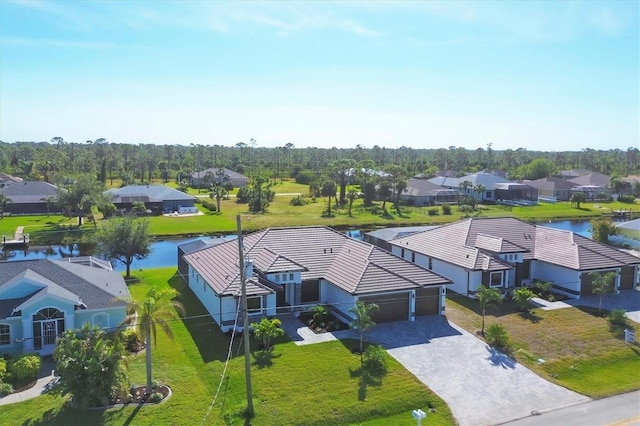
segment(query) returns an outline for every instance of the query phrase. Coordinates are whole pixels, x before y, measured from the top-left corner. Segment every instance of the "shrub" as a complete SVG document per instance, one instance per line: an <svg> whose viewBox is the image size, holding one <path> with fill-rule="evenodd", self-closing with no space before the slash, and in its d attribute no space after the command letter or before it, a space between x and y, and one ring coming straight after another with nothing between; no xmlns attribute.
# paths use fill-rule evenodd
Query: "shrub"
<svg viewBox="0 0 640 426"><path fill-rule="evenodd" d="M139 333L134 329L128 328L123 330L121 334L121 339L127 351L134 352L138 351L141 340Z"/></svg>
<svg viewBox="0 0 640 426"><path fill-rule="evenodd" d="M0 397L3 397L10 394L14 392L13 386L8 383L0 383Z"/></svg>
<svg viewBox="0 0 640 426"><path fill-rule="evenodd" d="M377 345L371 345L366 348L364 355L364 366L370 373L374 373L383 374L387 371L387 355L385 350L381 346Z"/></svg>
<svg viewBox="0 0 640 426"><path fill-rule="evenodd" d="M25 382L36 379L39 373L41 365L41 360L38 354L25 354L9 363L8 370L14 374L17 381L20 382Z"/></svg>
<svg viewBox="0 0 640 426"><path fill-rule="evenodd" d="M635 197L632 195L621 195L618 197L618 201L622 203L626 203L633 204L635 201Z"/></svg>
<svg viewBox="0 0 640 426"><path fill-rule="evenodd" d="M7 366L6 361L4 358L0 358L0 383L2 382L5 376L7 370Z"/></svg>
<svg viewBox="0 0 640 426"><path fill-rule="evenodd" d="M447 205L442 205L441 208L444 216L445 215L451 215L452 213L452 211L451 206Z"/></svg>
<svg viewBox="0 0 640 426"><path fill-rule="evenodd" d="M310 170L305 170L298 173L295 178L296 183L301 184L309 184L314 180L315 180L317 175L314 171Z"/></svg>
<svg viewBox="0 0 640 426"><path fill-rule="evenodd" d="M462 213L470 213L474 211L474 208L470 205L463 204L458 207L458 211Z"/></svg>
<svg viewBox="0 0 640 426"><path fill-rule="evenodd" d="M292 198L289 203L292 206L303 206L309 203L307 199L302 197L303 196L298 196L293 198Z"/></svg>
<svg viewBox="0 0 640 426"><path fill-rule="evenodd" d="M527 310L530 304L530 301L535 295L530 289L523 287L513 290L513 299L518 305L521 310Z"/></svg>
<svg viewBox="0 0 640 426"><path fill-rule="evenodd" d="M217 212L217 205L215 201L208 199L202 199L202 206L212 212Z"/></svg>
<svg viewBox="0 0 640 426"><path fill-rule="evenodd" d="M495 323L488 326L485 332L485 337L488 344L495 347L500 348L507 348L509 344L509 338L505 328L502 324Z"/></svg>
<svg viewBox="0 0 640 426"><path fill-rule="evenodd" d="M624 309L613 309L609 314L606 319L612 324L618 326L625 326L627 325L627 321L626 312Z"/></svg>
<svg viewBox="0 0 640 426"><path fill-rule="evenodd" d="M250 188L245 186L246 187L239 188L238 192L236 196L236 202L239 203L248 203L250 198L251 192Z"/></svg>
<svg viewBox="0 0 640 426"><path fill-rule="evenodd" d="M428 215L431 216L439 215L438 214L438 209L436 208L430 208L428 211Z"/></svg>
<svg viewBox="0 0 640 426"><path fill-rule="evenodd" d="M149 402L157 403L163 400L163 395L159 392L155 392L151 394L149 400L151 401Z"/></svg>

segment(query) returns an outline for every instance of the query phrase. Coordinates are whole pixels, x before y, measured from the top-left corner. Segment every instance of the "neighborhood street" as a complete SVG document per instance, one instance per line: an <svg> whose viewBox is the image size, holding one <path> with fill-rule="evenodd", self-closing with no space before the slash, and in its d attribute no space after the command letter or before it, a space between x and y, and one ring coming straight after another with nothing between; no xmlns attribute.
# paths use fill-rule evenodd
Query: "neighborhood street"
<svg viewBox="0 0 640 426"><path fill-rule="evenodd" d="M606 425L627 426L640 426L640 390L611 397L575 405L558 410L543 413L504 424L511 426L547 426L552 425L575 426L602 426Z"/></svg>

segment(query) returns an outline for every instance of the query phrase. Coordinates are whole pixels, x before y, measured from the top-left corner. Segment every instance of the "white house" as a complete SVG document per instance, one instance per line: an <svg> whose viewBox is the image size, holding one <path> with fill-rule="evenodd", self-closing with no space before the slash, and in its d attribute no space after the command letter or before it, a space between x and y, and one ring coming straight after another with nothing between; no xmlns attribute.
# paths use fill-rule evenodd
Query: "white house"
<svg viewBox="0 0 640 426"><path fill-rule="evenodd" d="M423 267L397 257L373 245L350 238L327 227L309 227L273 228L250 234L243 238L244 252L246 260L246 280L249 314L256 317L271 316L283 311L301 311L317 304L326 305L333 313L347 321L354 319L349 310L359 300L369 303L375 303L381 308L372 314L376 322L412 320L421 315L441 314L444 309L445 286L449 284L449 280ZM182 257L188 266L187 284L211 314L223 331L228 331L236 325L241 288L238 241L229 241L187 253Z"/></svg>
<svg viewBox="0 0 640 426"><path fill-rule="evenodd" d="M121 274L112 271L110 263L89 258L85 264L72 263L68 260L51 260L47 259L6 262L0 262L0 353L21 353L36 352L43 356L53 354L57 337L67 329L79 328L85 323L96 325L109 331L115 330L126 316L126 301L114 301L118 298L130 299L129 291Z"/></svg>
<svg viewBox="0 0 640 426"><path fill-rule="evenodd" d="M571 232L532 224L513 218L472 218L395 239L388 242L394 255L411 261L450 279L452 283L448 289L460 294L473 296L481 284L497 288L505 292L530 283L535 279L553 282L554 291L575 298L592 294L591 272L616 272L615 290L632 289L638 285L639 279L640 258Z"/></svg>

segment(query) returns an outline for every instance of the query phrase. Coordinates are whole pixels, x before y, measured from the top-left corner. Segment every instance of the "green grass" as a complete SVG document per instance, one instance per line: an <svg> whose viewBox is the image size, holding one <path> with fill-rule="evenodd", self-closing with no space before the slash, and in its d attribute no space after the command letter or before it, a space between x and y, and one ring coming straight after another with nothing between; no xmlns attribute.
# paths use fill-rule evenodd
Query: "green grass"
<svg viewBox="0 0 640 426"><path fill-rule="evenodd" d="M537 308L532 310L527 314L517 312L513 301L487 307L486 325L499 322L506 328L512 342L513 354L517 360L543 377L579 393L597 398L640 389L640 346L624 343L620 330L611 326L607 320L597 313L597 309L585 308L570 308L546 311ZM477 301L461 296L447 296L446 316L453 322L473 334L477 334L481 327L481 318ZM640 325L630 322L629 326L640 332ZM545 363L539 363L537 359L543 359Z"/></svg>
<svg viewBox="0 0 640 426"><path fill-rule="evenodd" d="M396 419L411 420L411 409L434 407L437 412L429 416L430 423L444 425L455 424L447 405L393 359L389 359L388 372L379 382L362 386L358 372L360 366L359 357L350 353L351 342L338 341L299 347L284 337L277 341L271 366L258 361L253 351L252 374L255 416L250 423L255 425L410 424L407 420L397 424ZM188 318L171 323L175 338L173 343L159 331L157 347L153 348L154 379L170 385L174 392L172 397L162 405L141 408L131 407L79 413L64 405L65 399L48 395L16 404L0 407L0 415L4 424L31 425L50 425L99 424L172 425L199 424L207 414L220 379L229 344L230 338L219 330L198 300L185 289L184 281L174 274L173 267L140 272L140 282L129 287L134 298L144 297L149 285L172 286L181 292L180 300L186 305ZM233 355L220 394L207 418L206 425L245 424L242 412L246 405L244 374L244 357L238 357L239 338L233 346ZM130 370L133 383L140 384L145 382L144 353L131 357Z"/></svg>
<svg viewBox="0 0 640 426"><path fill-rule="evenodd" d="M453 222L468 217L452 205L452 215L443 215L440 207L436 216L428 216L429 207L402 207L402 215L397 215L391 202L386 204L386 213L374 214L371 209L365 209L361 200L356 200L352 209L352 216L348 216L348 207L332 208L333 217L323 217L322 213L327 207L327 198L320 198L303 206L291 206L289 203L293 196L276 196L265 213L252 214L248 212L247 205L236 203L235 198L221 201L221 212L211 213L202 209L204 215L188 217L172 217L158 216L150 217L150 233L158 238L199 235L213 235L236 232L236 215L242 216L243 231L253 231L270 227L293 226L325 225L337 228L370 229L379 227L440 224ZM482 205L472 217L498 217L511 216L530 221L542 221L558 219L581 219L598 217L620 208L640 210L640 206L620 203L584 203L581 209L572 208L570 203L542 204L531 207L511 207L495 205ZM93 230L93 224L85 224L80 230L76 230L77 218L68 218L61 216L13 216L0 220L0 234L12 235L17 226L25 226L25 232L30 233L33 245L40 245L84 241L88 240ZM287 181L275 186L275 190L280 193L292 193L299 192L307 186ZM101 226L102 220L98 220L97 225Z"/></svg>

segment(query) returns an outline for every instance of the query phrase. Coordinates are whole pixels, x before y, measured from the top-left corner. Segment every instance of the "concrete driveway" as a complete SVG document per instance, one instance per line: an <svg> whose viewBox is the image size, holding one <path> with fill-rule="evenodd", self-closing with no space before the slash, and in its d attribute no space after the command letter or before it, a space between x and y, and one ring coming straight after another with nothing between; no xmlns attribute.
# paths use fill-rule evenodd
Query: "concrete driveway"
<svg viewBox="0 0 640 426"><path fill-rule="evenodd" d="M379 324L367 332L367 338L383 345L393 357L399 361L421 381L446 401L460 425L493 425L528 416L534 411L543 412L584 402L590 399L545 380L503 354L494 350L479 339L439 316L418 318L415 322L402 322Z"/></svg>
<svg viewBox="0 0 640 426"><path fill-rule="evenodd" d="M637 323L640 323L640 291L634 290L621 290L619 294L607 294L602 296L602 309L608 310L617 309L624 309L628 318ZM583 306L598 307L600 296L596 295L587 296L572 300L567 300L564 302L572 306Z"/></svg>

